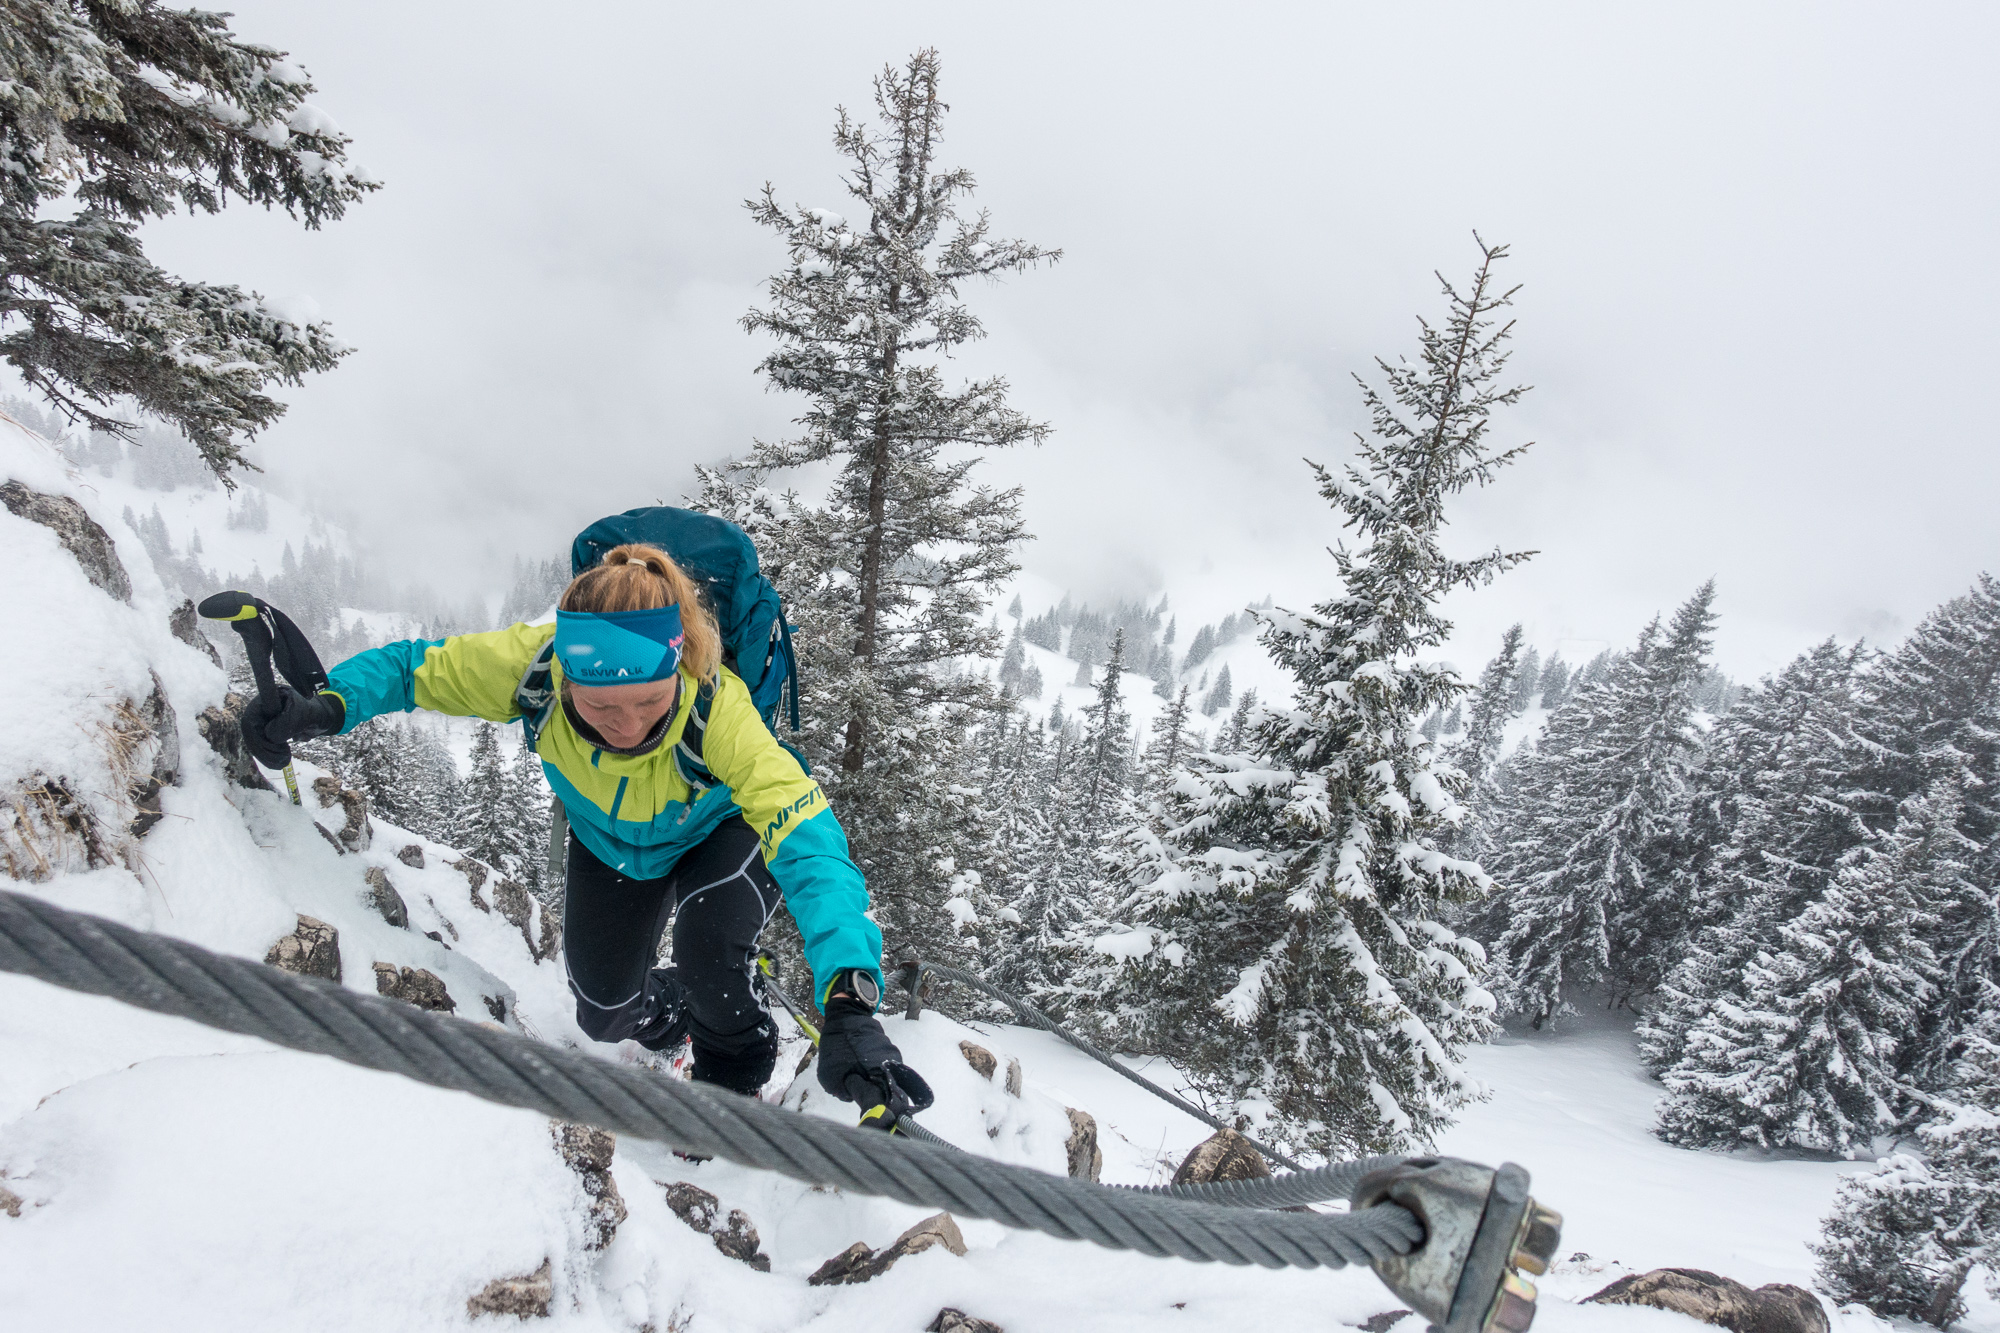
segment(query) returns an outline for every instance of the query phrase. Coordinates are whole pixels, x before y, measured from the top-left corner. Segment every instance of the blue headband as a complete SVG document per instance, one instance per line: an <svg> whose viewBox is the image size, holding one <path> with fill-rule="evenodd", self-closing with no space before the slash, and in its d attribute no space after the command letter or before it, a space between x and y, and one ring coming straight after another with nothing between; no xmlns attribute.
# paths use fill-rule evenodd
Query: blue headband
<svg viewBox="0 0 2000 1333"><path fill-rule="evenodd" d="M555 652L565 678L579 686L595 686L645 683L666 679L676 674L682 655L683 629L679 605L662 608L608 613L557 611Z"/></svg>

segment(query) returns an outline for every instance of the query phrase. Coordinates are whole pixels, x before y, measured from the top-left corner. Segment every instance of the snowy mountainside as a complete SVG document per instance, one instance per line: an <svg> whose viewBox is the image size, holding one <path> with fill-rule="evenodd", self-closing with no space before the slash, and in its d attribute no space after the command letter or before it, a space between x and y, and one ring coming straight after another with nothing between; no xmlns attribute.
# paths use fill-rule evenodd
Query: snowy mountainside
<svg viewBox="0 0 2000 1333"><path fill-rule="evenodd" d="M490 598L482 595L456 605L418 577L387 579L371 566L346 529L304 503L264 487L256 474L236 473L234 490L225 490L188 441L152 422L138 428L138 439L128 445L106 434L58 433L58 424L18 398L0 398L0 421L40 428L66 462L78 496L86 497L112 536L125 542L127 562L150 562L170 589L197 600L224 587L244 588L272 598L307 629L334 660L352 651L397 639L491 627ZM233 638L224 635L223 655L233 656Z"/></svg>
<svg viewBox="0 0 2000 1333"><path fill-rule="evenodd" d="M519 1326L512 1316L471 1315L467 1303L498 1279L545 1274L551 1330L779 1330L811 1325L917 1331L950 1306L1019 1333L1047 1330L1306 1328L1358 1324L1397 1305L1371 1273L1238 1270L1120 1254L966 1220L964 1257L933 1247L863 1285L812 1287L806 1277L853 1242L885 1246L927 1210L812 1187L718 1161L690 1163L659 1145L621 1140L607 1168L625 1214L606 1245L591 1195L540 1117L0 974L0 1290L8 1328L428 1330ZM370 992L426 972L455 1002L454 1020L487 1022L617 1059L580 1039L547 915L454 851L374 819L368 837L310 791L319 772L302 765L307 804L235 784L211 740L228 681L206 654L169 628L179 597L124 540L108 500L40 441L0 430L0 472L39 497L74 500L118 541L130 602L99 587L46 523L0 512L1 605L25 650L7 655L0 767L13 889L258 961L310 919L329 928L342 984ZM1553 1332L1693 1328L1662 1312L1569 1304L1629 1267L1699 1264L1749 1282L1810 1280L1805 1243L1846 1165L1684 1152L1648 1134L1652 1095L1621 1028L1584 1026L1474 1051L1471 1071L1494 1090L1445 1139L1444 1150L1528 1165L1542 1197L1570 1217L1564 1251L1589 1253L1551 1275L1539 1327ZM1073 1107L1096 1117L1107 1182L1157 1183L1207 1131L1042 1032L954 1022L936 1012L886 1027L940 1094L925 1123L969 1152L1061 1173ZM745 1215L770 1266L759 1272L689 1225L672 1202L690 1184ZM793 1041L766 1096L807 1114L852 1117L821 1094ZM1022 1096L971 1068L961 1041L1022 1064ZM153 822L137 798L149 775L164 775ZM1837 1333L1872 1331L1872 1316L1836 1313ZM406 927L384 916L384 881L407 913ZM1992 1333L2000 1320L1982 1304L1968 1323Z"/></svg>
<svg viewBox="0 0 2000 1333"><path fill-rule="evenodd" d="M1205 695L1226 668L1232 678L1231 704L1251 688L1266 702L1289 700L1293 684L1290 677L1265 654L1242 604L1224 606L1213 617L1217 623L1237 617L1244 630L1211 648L1193 668L1174 667L1172 689L1184 682L1191 687L1189 725L1211 740L1229 718L1228 704L1209 715L1201 711ZM1075 630L1064 628L1060 650L1022 639L1023 674L1038 673L1041 690L1020 700L1029 713L1046 718L1059 702L1063 718L1079 721L1095 702L1104 671L1101 651L1093 655L1089 685L1078 684L1079 662L1073 655ZM1134 664L1129 653L1119 692L1141 748L1146 743L1155 720L1172 702L1158 691L1159 680ZM1013 602L1025 608L1020 623L1002 616L998 623L1009 640L1017 636L1018 625L1042 615L1058 614L1072 599L1049 581L1024 574L995 599L996 608ZM1199 628L1190 617L1172 650L1178 664ZM991 671L991 663L974 662L971 669Z"/></svg>

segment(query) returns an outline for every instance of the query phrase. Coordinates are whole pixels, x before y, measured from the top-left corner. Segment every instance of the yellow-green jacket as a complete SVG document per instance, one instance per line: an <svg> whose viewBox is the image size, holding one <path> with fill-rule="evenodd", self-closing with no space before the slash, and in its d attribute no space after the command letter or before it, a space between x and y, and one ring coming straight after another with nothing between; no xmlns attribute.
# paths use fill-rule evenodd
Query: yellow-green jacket
<svg viewBox="0 0 2000 1333"><path fill-rule="evenodd" d="M642 756L605 753L577 734L560 705L551 709L534 742L549 782L565 808L573 835L604 863L634 878L664 877L683 854L738 812L761 837L763 855L801 932L808 964L822 988L840 968L861 968L880 978L881 934L867 914L869 903L862 875L849 857L846 839L816 783L767 729L740 678L723 667L702 737L701 758L719 785L692 789L672 755L688 724L697 684L683 668L675 716L660 746ZM359 653L331 669L329 687L347 709L343 732L376 715L418 708L503 723L519 718L514 689L555 627L518 624L506 629L429 641L407 640Z"/></svg>

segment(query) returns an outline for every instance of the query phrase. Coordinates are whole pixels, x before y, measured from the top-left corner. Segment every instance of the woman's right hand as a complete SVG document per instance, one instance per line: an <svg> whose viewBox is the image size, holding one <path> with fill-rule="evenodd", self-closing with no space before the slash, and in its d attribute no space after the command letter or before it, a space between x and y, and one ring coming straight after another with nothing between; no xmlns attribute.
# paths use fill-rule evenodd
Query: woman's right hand
<svg viewBox="0 0 2000 1333"><path fill-rule="evenodd" d="M280 769L291 761L290 742L337 734L345 723L345 706L339 696L327 690L309 698L281 684L273 696L260 695L244 708L239 725L245 749L264 767Z"/></svg>

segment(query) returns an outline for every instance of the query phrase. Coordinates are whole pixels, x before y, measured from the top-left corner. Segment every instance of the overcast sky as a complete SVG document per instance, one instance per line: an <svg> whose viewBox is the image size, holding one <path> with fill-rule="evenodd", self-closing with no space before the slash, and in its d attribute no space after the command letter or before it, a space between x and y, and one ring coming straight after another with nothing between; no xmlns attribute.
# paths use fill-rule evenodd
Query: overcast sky
<svg viewBox="0 0 2000 1333"><path fill-rule="evenodd" d="M994 460L991 478L1026 486L1030 573L1085 596L1174 592L1203 619L1270 592L1293 606L1329 592L1334 526L1300 459L1341 460L1362 417L1350 374L1414 346L1415 316L1440 312L1434 269L1462 278L1476 260L1472 231L1513 246L1519 379L1536 387L1498 435L1537 443L1522 464L1457 512L1455 548L1537 547L1534 562L1456 605L1471 666L1518 617L1536 641L1628 641L1647 617L1717 576L1724 667L1755 677L1828 633L1890 641L1996 561L1992 512L2000 470L1990 419L2000 271L1995 255L1998 10L1978 5L1355 5L525 5L236 0L238 33L291 51L384 189L320 234L247 209L150 228L151 251L178 272L313 299L357 353L292 396L291 414L251 450L277 483L347 520L377 558L450 587L502 586L515 553L554 553L593 516L683 493L690 467L784 430L802 403L764 392L739 318L783 256L740 207L768 179L788 201L843 208L830 132L834 106L867 107L871 74L927 44L944 57L948 162L971 167L999 232L1064 249L1062 263L970 295L990 334L963 366L1010 376L1016 405L1057 427L1041 451Z"/></svg>

